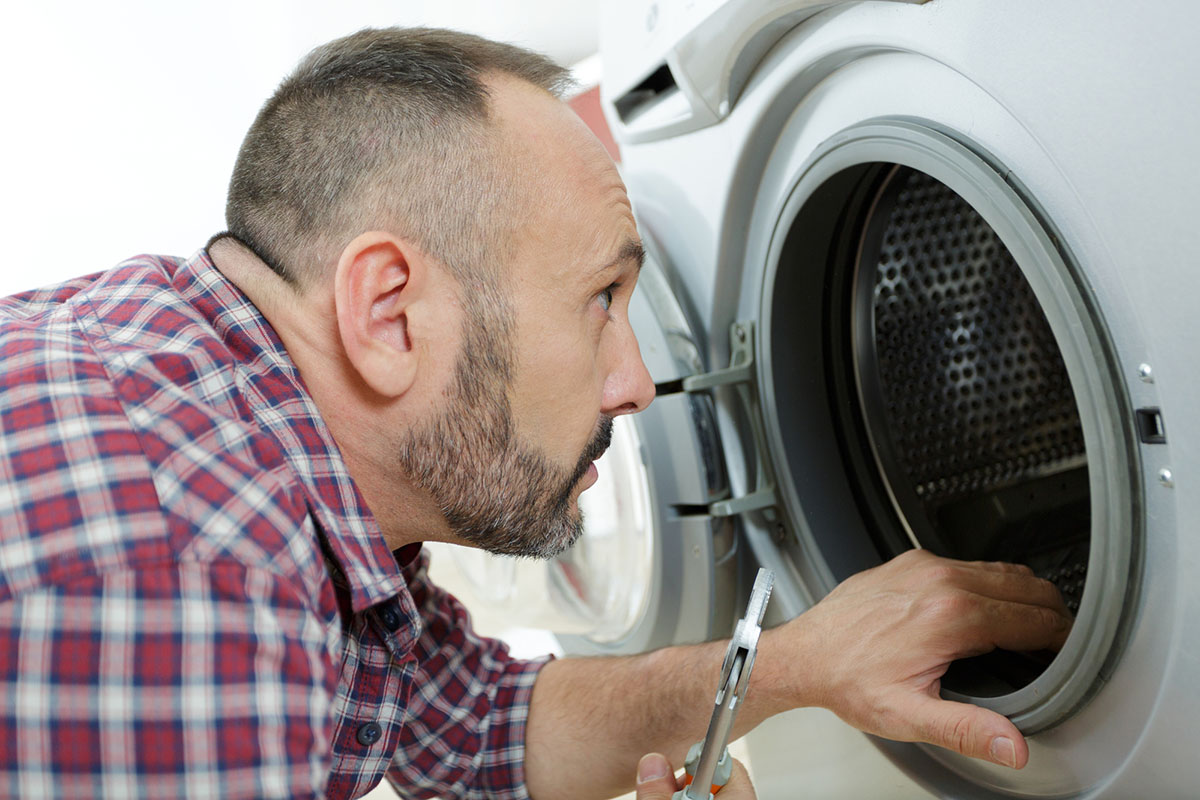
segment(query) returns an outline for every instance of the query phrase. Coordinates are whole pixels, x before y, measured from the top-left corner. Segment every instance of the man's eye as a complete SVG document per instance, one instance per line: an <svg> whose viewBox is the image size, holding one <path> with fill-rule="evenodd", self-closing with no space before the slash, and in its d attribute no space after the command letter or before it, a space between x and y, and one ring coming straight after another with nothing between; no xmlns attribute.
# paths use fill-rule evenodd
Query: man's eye
<svg viewBox="0 0 1200 800"><path fill-rule="evenodd" d="M602 308L606 311L610 310L613 300L614 292L616 285L614 284L603 290L598 296Z"/></svg>

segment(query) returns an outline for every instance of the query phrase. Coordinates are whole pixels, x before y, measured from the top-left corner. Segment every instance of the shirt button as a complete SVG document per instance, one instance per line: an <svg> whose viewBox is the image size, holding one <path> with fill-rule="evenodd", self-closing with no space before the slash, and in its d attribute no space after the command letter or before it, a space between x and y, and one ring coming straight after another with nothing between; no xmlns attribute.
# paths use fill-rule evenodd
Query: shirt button
<svg viewBox="0 0 1200 800"><path fill-rule="evenodd" d="M388 631L394 632L400 627L401 621L400 615L391 603L387 603L381 608L378 614L379 620Z"/></svg>
<svg viewBox="0 0 1200 800"><path fill-rule="evenodd" d="M356 737L359 743L365 746L371 746L381 738L382 732L380 725L375 722L371 722L361 725L357 730Z"/></svg>

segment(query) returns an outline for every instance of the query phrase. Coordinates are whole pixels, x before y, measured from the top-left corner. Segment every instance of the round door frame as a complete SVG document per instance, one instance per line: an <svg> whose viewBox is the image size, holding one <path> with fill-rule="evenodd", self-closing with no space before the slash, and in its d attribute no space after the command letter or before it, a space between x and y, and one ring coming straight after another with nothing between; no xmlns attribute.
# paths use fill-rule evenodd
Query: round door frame
<svg viewBox="0 0 1200 800"><path fill-rule="evenodd" d="M777 402L775 359L788 357L783 343L773 341L773 287L795 223L813 194L838 174L852 168L877 163L897 164L924 172L953 189L990 224L1013 255L1041 305L1060 348L1075 392L1088 455L1092 524L1088 578L1075 628L1059 655L1033 683L1010 694L987 698L965 698L1011 717L1025 733L1037 732L1066 718L1089 699L1112 671L1129 622L1130 595L1137 591L1142 537L1140 463L1132 431L1132 408L1119 380L1112 345L1080 270L1010 174L931 124L907 118L886 118L857 125L829 139L806 162L777 220L762 286L759 379L763 405L782 495L806 553L822 554L822 545L808 520L845 518L845 510L822 507L845 496L819 484L837 480L845 473L826 464L796 477L790 467ZM812 409L790 410L789 414L829 414L822 398ZM789 442L807 453L827 452L829 448ZM788 398L804 405L804 392L792 391ZM834 588L829 581L813 590L818 596ZM839 570L817 570L818 575L831 575Z"/></svg>

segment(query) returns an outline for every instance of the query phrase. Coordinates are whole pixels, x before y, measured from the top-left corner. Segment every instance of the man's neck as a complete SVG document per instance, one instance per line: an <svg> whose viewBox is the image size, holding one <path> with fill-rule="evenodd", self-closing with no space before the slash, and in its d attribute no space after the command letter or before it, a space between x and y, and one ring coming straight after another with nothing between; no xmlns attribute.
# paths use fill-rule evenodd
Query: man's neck
<svg viewBox="0 0 1200 800"><path fill-rule="evenodd" d="M279 336L340 451L350 473L381 528L390 550L423 540L459 541L451 534L441 513L427 493L410 484L388 460L388 437L395 439L395 426L390 430L384 419L395 411L383 407L355 372L342 347L336 323L336 305L331 288L311 287L301 290L287 283L253 252L231 236L210 243L209 254L218 270L247 296Z"/></svg>

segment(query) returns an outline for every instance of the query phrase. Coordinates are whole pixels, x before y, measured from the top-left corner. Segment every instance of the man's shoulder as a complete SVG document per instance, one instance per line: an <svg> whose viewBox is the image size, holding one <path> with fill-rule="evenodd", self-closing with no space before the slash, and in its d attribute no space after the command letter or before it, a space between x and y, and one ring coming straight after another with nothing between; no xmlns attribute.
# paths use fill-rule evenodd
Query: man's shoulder
<svg viewBox="0 0 1200 800"><path fill-rule="evenodd" d="M112 368L115 354L159 351L169 339L180 340L185 333L195 336L197 319L177 292L172 291L172 277L183 260L171 257L142 255L129 259L106 271L0 298L0 364L7 370L18 368L30 378L63 364L97 363Z"/></svg>
<svg viewBox="0 0 1200 800"><path fill-rule="evenodd" d="M174 284L180 259L140 256L104 273L0 301L0 551L0 600L25 588L96 572L167 560L228 558L289 573L311 572L320 555L315 541L307 557L291 538L304 529L308 515L304 494L274 438L258 425L239 388L236 365L209 319Z"/></svg>

